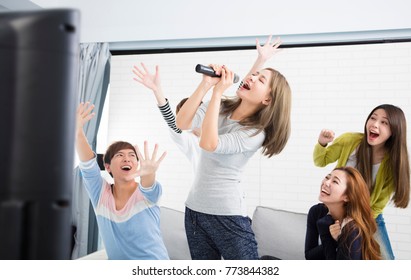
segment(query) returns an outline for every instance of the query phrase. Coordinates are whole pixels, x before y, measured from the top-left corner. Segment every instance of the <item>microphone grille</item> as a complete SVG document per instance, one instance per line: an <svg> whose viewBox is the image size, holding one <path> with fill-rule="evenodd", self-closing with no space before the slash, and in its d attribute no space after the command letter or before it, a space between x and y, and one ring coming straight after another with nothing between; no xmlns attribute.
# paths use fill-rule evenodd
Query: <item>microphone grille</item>
<svg viewBox="0 0 411 280"><path fill-rule="evenodd" d="M239 76L236 74L234 74L233 82L236 83L239 81Z"/></svg>

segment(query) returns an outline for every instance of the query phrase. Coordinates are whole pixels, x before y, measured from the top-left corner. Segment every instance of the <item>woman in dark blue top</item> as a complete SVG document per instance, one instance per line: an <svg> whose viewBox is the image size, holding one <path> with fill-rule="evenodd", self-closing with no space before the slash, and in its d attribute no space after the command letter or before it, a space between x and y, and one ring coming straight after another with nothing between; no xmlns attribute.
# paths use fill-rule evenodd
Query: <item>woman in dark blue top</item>
<svg viewBox="0 0 411 280"><path fill-rule="evenodd" d="M342 167L335 169L323 179L320 192L319 199L322 203L313 206L308 213L305 252L306 259L344 259L348 260L375 259L381 259L379 246L373 236L376 231L376 225L369 202L369 191L367 186L361 175L356 169L349 167Z"/></svg>
<svg viewBox="0 0 411 280"><path fill-rule="evenodd" d="M328 212L327 208L322 202L311 207L308 213L307 220L307 227L305 241L305 258L308 260L324 260L325 258L323 247L319 239L319 232L317 226L317 221L326 216Z"/></svg>

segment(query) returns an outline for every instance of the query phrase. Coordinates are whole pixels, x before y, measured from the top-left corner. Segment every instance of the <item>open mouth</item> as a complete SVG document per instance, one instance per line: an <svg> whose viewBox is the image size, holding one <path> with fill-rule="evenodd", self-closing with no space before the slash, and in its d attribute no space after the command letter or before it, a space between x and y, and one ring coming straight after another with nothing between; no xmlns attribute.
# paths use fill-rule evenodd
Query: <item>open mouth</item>
<svg viewBox="0 0 411 280"><path fill-rule="evenodd" d="M248 83L242 81L239 86L239 88L243 89L250 90L250 87Z"/></svg>
<svg viewBox="0 0 411 280"><path fill-rule="evenodd" d="M328 195L330 195L330 193L326 190L323 188L321 189L321 193Z"/></svg>
<svg viewBox="0 0 411 280"><path fill-rule="evenodd" d="M379 134L371 132L369 134L369 138L372 140L376 139L377 137L378 139Z"/></svg>
<svg viewBox="0 0 411 280"><path fill-rule="evenodd" d="M131 170L131 166L127 165L123 166L120 168L125 171L130 171Z"/></svg>

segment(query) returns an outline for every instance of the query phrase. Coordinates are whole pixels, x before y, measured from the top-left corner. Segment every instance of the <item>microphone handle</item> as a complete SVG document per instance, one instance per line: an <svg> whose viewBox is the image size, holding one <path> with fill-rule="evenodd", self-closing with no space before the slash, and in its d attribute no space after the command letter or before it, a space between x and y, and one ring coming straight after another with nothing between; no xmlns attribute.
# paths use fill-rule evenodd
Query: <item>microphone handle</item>
<svg viewBox="0 0 411 280"><path fill-rule="evenodd" d="M221 75L217 75L214 70L210 67L199 64L197 64L195 70L197 73L201 73L211 77L221 77Z"/></svg>
<svg viewBox="0 0 411 280"><path fill-rule="evenodd" d="M208 76L215 77L221 77L221 75L217 75L213 69L211 67L200 64L197 64L195 68L195 70L196 72L204 74ZM239 76L236 74L234 74L233 82L236 83L239 81Z"/></svg>

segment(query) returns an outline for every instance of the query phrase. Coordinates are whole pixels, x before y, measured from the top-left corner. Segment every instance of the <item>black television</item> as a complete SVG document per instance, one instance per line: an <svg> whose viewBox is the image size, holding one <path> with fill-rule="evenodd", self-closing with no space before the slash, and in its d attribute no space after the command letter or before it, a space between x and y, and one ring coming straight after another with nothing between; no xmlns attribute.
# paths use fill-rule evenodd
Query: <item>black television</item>
<svg viewBox="0 0 411 280"><path fill-rule="evenodd" d="M77 96L79 48L79 26L80 12L72 9L51 9L19 12L0 12L0 19L0 173L0 259L69 259L71 254L71 202L73 177L75 114Z"/></svg>

